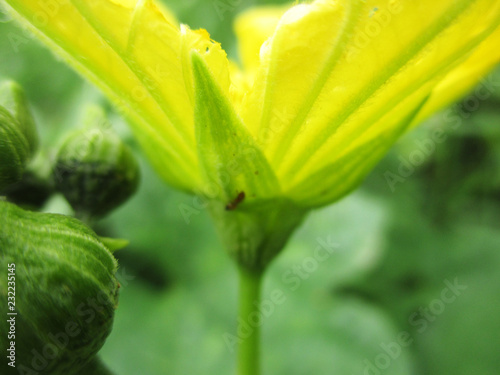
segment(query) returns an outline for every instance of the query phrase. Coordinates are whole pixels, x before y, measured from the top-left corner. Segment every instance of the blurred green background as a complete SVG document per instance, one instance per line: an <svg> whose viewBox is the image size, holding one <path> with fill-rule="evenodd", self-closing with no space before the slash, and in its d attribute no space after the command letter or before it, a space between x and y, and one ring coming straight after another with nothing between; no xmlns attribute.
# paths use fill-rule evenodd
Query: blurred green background
<svg viewBox="0 0 500 375"><path fill-rule="evenodd" d="M265 321L263 331L264 375L344 375L411 374L498 375L500 366L500 84L500 69L481 85L492 94L480 100L473 93L452 108L436 115L421 127L402 139L355 193L335 205L312 213L290 242L285 252L273 263L265 281L263 297L268 299L272 290L280 289L287 298ZM0 17L0 76L17 80L26 89L35 113L45 149L49 156L67 130L78 125L86 103L100 103L108 109L116 130L137 150L144 177L139 191L129 202L100 223L95 230L104 235L128 238L132 245L117 254L120 264L121 297L113 331L100 355L117 375L198 374L234 374L235 356L224 340L224 334L236 332L237 274L216 238L207 212L201 211L185 221L178 207L192 204L192 198L170 189L160 181L140 154L126 126L97 91L20 30L2 13ZM238 12L253 5L276 2L233 0L166 1L183 23L207 29L232 57L238 57L231 22ZM69 212L61 197L50 200L45 210ZM314 260L315 250L323 245L335 250L326 260ZM431 135L436 127L444 130L445 140L437 143Z"/></svg>

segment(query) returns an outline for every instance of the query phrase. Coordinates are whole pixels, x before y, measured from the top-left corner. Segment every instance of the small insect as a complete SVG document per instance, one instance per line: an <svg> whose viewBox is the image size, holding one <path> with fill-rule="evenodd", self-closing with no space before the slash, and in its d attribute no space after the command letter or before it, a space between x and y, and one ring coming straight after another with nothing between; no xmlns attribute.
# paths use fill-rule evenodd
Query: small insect
<svg viewBox="0 0 500 375"><path fill-rule="evenodd" d="M230 211L236 209L239 204L244 200L245 196L245 192L241 191L238 195L233 201L226 205L226 210Z"/></svg>

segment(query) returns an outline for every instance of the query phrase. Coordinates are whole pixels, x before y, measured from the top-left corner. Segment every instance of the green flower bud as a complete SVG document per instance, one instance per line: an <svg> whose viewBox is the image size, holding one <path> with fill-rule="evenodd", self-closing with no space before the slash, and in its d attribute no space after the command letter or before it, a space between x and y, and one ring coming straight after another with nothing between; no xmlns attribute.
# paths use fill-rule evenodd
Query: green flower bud
<svg viewBox="0 0 500 375"><path fill-rule="evenodd" d="M28 102L23 89L15 81L5 81L0 86L0 105L7 109L18 122L21 131L28 141L30 151L30 155L33 155L37 148L39 140L34 119L29 109Z"/></svg>
<svg viewBox="0 0 500 375"><path fill-rule="evenodd" d="M93 231L76 219L61 215L30 212L4 201L0 201L0 274L0 311L3 321L0 325L0 347L3 353L14 354L12 359L5 358L0 365L0 373L4 374L10 361L15 360L16 373L31 374L70 375L78 372L92 360L103 344L111 329L115 309L117 305L118 283L114 275L117 267L116 261L108 250L98 239ZM7 318L12 320L6 324Z"/></svg>
<svg viewBox="0 0 500 375"><path fill-rule="evenodd" d="M7 187L3 192L8 200L9 201L25 208L36 210L41 208L52 194L53 192L53 187L50 180L45 179L38 175L35 171L27 170L22 176L20 181Z"/></svg>
<svg viewBox="0 0 500 375"><path fill-rule="evenodd" d="M52 166L48 159L47 155L38 151L34 158L28 163L20 181L7 187L3 192L7 200L20 206L27 209L36 210L40 209L54 192L54 186L52 178Z"/></svg>
<svg viewBox="0 0 500 375"><path fill-rule="evenodd" d="M121 141L119 137L106 127L101 126L88 127L71 133L60 148L57 158L55 169L55 180L56 188L64 195L75 211L78 217L101 217L120 205L124 202L136 191L139 180L139 172L138 165L130 149Z"/></svg>
<svg viewBox="0 0 500 375"><path fill-rule="evenodd" d="M8 186L20 180L23 174L25 166L30 154L29 143L20 128L18 121L4 108L0 106L0 193Z"/></svg>

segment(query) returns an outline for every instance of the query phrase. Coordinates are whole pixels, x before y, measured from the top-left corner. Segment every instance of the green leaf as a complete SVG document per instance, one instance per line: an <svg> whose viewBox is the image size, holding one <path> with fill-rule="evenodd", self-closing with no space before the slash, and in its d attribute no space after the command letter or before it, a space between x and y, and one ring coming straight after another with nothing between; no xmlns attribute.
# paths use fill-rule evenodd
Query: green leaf
<svg viewBox="0 0 500 375"><path fill-rule="evenodd" d="M103 237L99 236L99 240L113 253L118 250L120 250L128 246L130 242L130 241L125 239L115 238Z"/></svg>
<svg viewBox="0 0 500 375"><path fill-rule="evenodd" d="M198 53L192 52L192 58L195 87L195 130L200 162L204 173L215 185L207 186L207 189L215 188L215 198L232 203L242 191L246 200L250 200L255 197L266 198L278 195L280 191L278 180L260 149L243 124L225 95L214 79L212 73Z"/></svg>

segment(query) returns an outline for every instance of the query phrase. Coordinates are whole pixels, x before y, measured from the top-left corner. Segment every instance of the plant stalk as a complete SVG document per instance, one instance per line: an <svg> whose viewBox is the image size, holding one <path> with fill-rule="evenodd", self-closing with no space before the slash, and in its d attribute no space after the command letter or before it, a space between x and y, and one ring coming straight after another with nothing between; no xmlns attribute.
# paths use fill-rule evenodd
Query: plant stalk
<svg viewBox="0 0 500 375"><path fill-rule="evenodd" d="M260 306L261 283L263 272L251 272L239 266L239 277L240 285L239 300L238 323L238 332L239 341L237 371L237 375L260 375L260 327L262 324L262 318L259 307Z"/></svg>

